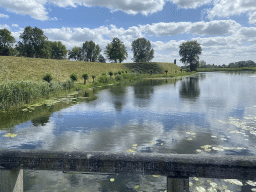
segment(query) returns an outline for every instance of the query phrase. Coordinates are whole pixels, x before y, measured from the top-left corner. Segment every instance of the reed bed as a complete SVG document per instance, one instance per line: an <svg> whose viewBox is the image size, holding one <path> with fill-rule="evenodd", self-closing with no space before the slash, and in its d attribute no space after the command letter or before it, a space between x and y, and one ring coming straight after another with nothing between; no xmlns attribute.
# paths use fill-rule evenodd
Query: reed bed
<svg viewBox="0 0 256 192"><path fill-rule="evenodd" d="M34 102L39 100L40 99L48 98L57 94L63 91L66 91L71 89L75 86L74 85L73 81L69 79L70 80L68 80L64 82L38 82L26 80L18 81L6 81L1 83L0 86L0 110L8 110L12 108L13 107L17 108L25 104L33 103Z"/></svg>

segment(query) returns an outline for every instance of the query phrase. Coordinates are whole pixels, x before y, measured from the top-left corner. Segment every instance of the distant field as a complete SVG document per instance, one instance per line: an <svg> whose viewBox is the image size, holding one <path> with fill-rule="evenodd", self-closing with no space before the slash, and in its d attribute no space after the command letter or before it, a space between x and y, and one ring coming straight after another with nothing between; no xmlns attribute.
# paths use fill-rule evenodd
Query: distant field
<svg viewBox="0 0 256 192"><path fill-rule="evenodd" d="M58 60L52 59L30 58L22 57L4 56L0 56L0 65L6 62L9 73L8 80L25 80L42 81L42 76L48 72L52 74L54 80L58 80L62 82L68 79L71 73L76 73L78 77L77 83L83 83L82 74L87 73L89 74L89 79L86 81L89 83L93 81L91 75L96 75L97 76L103 72L107 73L110 71L116 72L120 70L126 70L130 72L134 69L136 71L142 70L143 73L147 73L147 71L151 69L155 72L164 74L165 69L169 71L168 74L174 74L175 72L180 73L180 67L172 63L160 63L156 62L144 63L109 63L87 62L80 61Z"/></svg>

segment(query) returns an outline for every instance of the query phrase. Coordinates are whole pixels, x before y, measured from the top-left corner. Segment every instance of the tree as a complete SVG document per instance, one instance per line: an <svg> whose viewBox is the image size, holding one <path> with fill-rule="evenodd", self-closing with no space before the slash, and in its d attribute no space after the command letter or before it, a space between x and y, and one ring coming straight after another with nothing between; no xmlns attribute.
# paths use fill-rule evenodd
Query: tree
<svg viewBox="0 0 256 192"><path fill-rule="evenodd" d="M83 43L81 54L82 58L82 60L86 61L95 62L97 59L101 51L100 47L98 46L100 45L96 45L93 41L88 42L87 40L85 43Z"/></svg>
<svg viewBox="0 0 256 192"><path fill-rule="evenodd" d="M138 38L138 39L133 41L132 44L133 58L131 59L135 61L133 62L148 62L154 58L154 51L155 50L151 49L151 45L150 41L148 41L144 38Z"/></svg>
<svg viewBox="0 0 256 192"><path fill-rule="evenodd" d="M98 62L105 63L106 63L106 59L100 54L98 58Z"/></svg>
<svg viewBox="0 0 256 192"><path fill-rule="evenodd" d="M82 76L84 79L84 84L86 84L86 80L88 79L88 74L83 74Z"/></svg>
<svg viewBox="0 0 256 192"><path fill-rule="evenodd" d="M96 76L94 75L92 75L93 82L94 84L94 80Z"/></svg>
<svg viewBox="0 0 256 192"><path fill-rule="evenodd" d="M56 42L56 41L54 42L50 42L51 48L51 59L60 59L58 60L65 58L67 53L67 51L65 45L63 45L60 41Z"/></svg>
<svg viewBox="0 0 256 192"><path fill-rule="evenodd" d="M25 28L23 33L20 36L20 38L24 41L20 42L19 40L18 45L18 47L17 48L20 54L21 55L29 57L42 57L42 49L44 48L45 42L48 38L43 34L44 32L40 29L36 27L32 28L29 26Z"/></svg>
<svg viewBox="0 0 256 192"><path fill-rule="evenodd" d="M113 61L115 61L116 64L118 59L119 60L119 64L120 63L128 57L128 52L127 54L126 48L122 41L121 41L117 38L113 38L112 42L107 45L105 50L104 53L107 56L108 60Z"/></svg>
<svg viewBox="0 0 256 192"><path fill-rule="evenodd" d="M165 70L166 75L167 77L168 70Z"/></svg>
<svg viewBox="0 0 256 192"><path fill-rule="evenodd" d="M206 62L204 60L200 60L199 63L199 68L205 68L206 66Z"/></svg>
<svg viewBox="0 0 256 192"><path fill-rule="evenodd" d="M72 48L72 50L68 52L68 56L69 54L68 58L71 59L75 59L77 61L81 61L82 59L81 55L82 53L82 49L79 47L76 47Z"/></svg>
<svg viewBox="0 0 256 192"><path fill-rule="evenodd" d="M109 72L110 77L114 74L112 73L114 72L110 71Z"/></svg>
<svg viewBox="0 0 256 192"><path fill-rule="evenodd" d="M190 65L190 69L191 71L195 71L198 63L199 57L202 51L200 44L197 43L197 41L188 41L183 43L179 46L180 50L179 49L179 54L182 58L179 60L183 63L189 63Z"/></svg>
<svg viewBox="0 0 256 192"><path fill-rule="evenodd" d="M15 44L15 39L12 35L11 37L11 32L8 30L4 28L5 29L0 29L0 55L4 56L8 56L11 55L12 49L13 49L12 46L14 42Z"/></svg>

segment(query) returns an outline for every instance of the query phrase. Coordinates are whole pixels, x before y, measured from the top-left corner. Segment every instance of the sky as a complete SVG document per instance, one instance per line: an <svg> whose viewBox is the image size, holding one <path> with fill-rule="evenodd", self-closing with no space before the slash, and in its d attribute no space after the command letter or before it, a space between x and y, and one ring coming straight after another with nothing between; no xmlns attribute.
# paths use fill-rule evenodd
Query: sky
<svg viewBox="0 0 256 192"><path fill-rule="evenodd" d="M42 29L50 41L61 41L69 51L76 46L81 47L84 42L89 41L93 41L100 46L102 55L106 58L104 54L105 47L116 37L120 39L126 47L128 56L124 63L132 62L133 54L131 45L134 40L142 37L150 41L151 45L154 50L154 58L150 61L155 62L174 62L175 58L179 67L184 65L180 60L179 47L183 42L195 40L201 45L202 53L199 60L204 60L208 64L213 64L217 65L228 64L232 62L252 60L256 62L256 0L0 0L0 29L6 28L10 31L17 42L22 40L18 38L27 26L36 27Z"/></svg>

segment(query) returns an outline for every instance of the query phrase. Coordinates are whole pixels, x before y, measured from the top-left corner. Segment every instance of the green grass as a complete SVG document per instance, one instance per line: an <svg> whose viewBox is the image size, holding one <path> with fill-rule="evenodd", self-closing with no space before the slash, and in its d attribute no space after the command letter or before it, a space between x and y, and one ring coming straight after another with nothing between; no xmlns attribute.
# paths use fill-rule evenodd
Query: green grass
<svg viewBox="0 0 256 192"><path fill-rule="evenodd" d="M107 84L113 84L123 82L129 82L144 78L172 77L179 75L187 75L192 73L181 73L180 67L172 63L151 62L147 63L106 63L88 62L50 59L33 58L6 56L0 56L0 66L1 70L0 83L0 111L19 108L44 102L52 97L61 96L80 89L84 90L92 87L103 86ZM70 85L67 81L72 73L77 75L78 79L72 87L66 88ZM42 79L46 73L51 73L53 78L53 82L49 84ZM113 71L113 73L120 71L128 71L128 73L117 74L110 77L108 74L109 71ZM82 74L87 73L89 77L85 85ZM151 76L148 72L149 70L153 70L153 75ZM165 75L165 70L168 70L168 76ZM96 76L93 83L92 75ZM102 73L106 73L107 75L102 75ZM143 73L140 75L139 71Z"/></svg>
<svg viewBox="0 0 256 192"><path fill-rule="evenodd" d="M256 67L243 67L239 68L198 68L197 71L200 72L206 72L221 71L240 71L247 70L256 71Z"/></svg>

